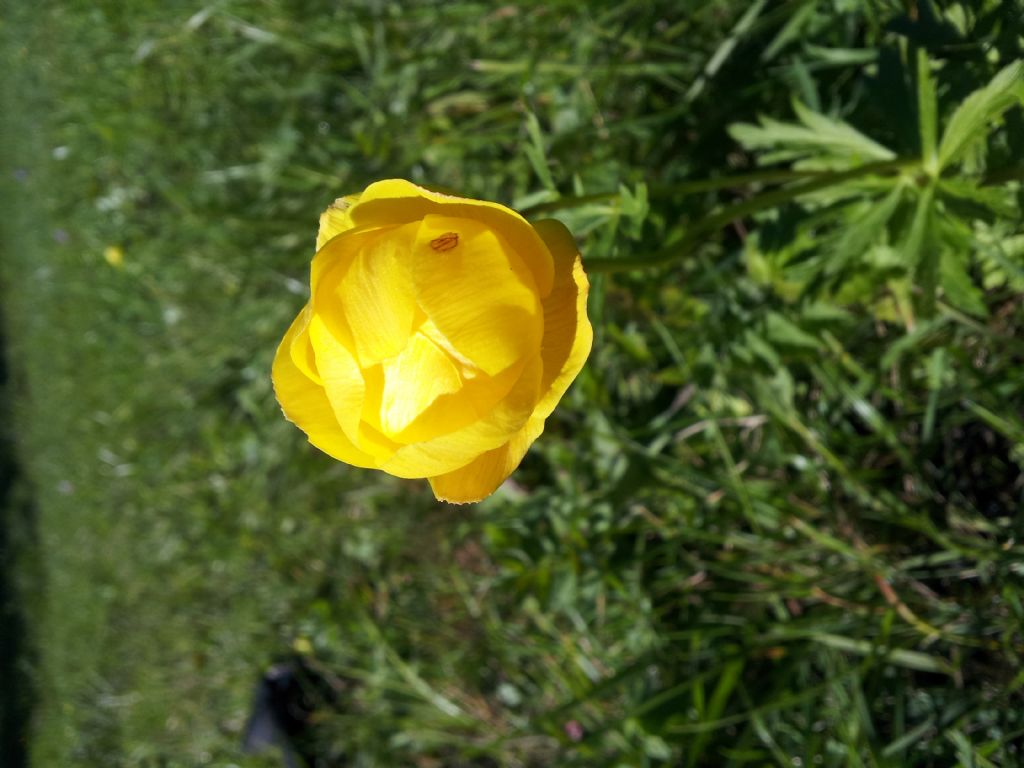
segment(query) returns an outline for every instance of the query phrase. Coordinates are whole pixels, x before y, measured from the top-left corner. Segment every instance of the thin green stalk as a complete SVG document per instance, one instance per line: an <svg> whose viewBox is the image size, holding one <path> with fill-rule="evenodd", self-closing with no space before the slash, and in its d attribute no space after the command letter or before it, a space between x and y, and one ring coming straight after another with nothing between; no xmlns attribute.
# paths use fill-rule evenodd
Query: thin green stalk
<svg viewBox="0 0 1024 768"><path fill-rule="evenodd" d="M753 184L764 184L779 183L823 176L832 173L825 171L796 170L785 168L774 168L743 174L669 184L653 184L649 186L649 196L654 197L665 197L680 196L718 190L742 187ZM597 203L617 202L621 196L617 191L576 196L566 196L559 199L530 206L520 212L525 216L533 216L554 211L581 207Z"/></svg>
<svg viewBox="0 0 1024 768"><path fill-rule="evenodd" d="M788 168L772 168L741 174L669 184L649 184L648 191L651 198L682 196L717 190L743 187L755 184L770 184L801 180L832 180L823 187L865 175L883 175L894 170L903 170L914 167L920 162L914 157L865 165L841 174L853 174L836 180L836 171L799 170ZM606 192L574 196L565 196L558 199L529 206L521 210L522 215L531 217L556 211L582 207L593 204L617 202L620 198L620 192ZM1009 166L988 172L981 183L985 186L994 186L1009 182L1024 180L1024 166ZM821 188L815 187L798 193L804 194Z"/></svg>

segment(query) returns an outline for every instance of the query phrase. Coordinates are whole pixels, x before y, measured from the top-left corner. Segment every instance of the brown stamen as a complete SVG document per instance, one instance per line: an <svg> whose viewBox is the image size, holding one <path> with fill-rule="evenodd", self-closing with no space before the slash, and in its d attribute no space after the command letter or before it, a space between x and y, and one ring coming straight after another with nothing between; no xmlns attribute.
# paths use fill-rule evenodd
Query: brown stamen
<svg viewBox="0 0 1024 768"><path fill-rule="evenodd" d="M459 235L454 232L447 232L430 241L430 247L437 252L444 252L453 249L458 245L459 239Z"/></svg>

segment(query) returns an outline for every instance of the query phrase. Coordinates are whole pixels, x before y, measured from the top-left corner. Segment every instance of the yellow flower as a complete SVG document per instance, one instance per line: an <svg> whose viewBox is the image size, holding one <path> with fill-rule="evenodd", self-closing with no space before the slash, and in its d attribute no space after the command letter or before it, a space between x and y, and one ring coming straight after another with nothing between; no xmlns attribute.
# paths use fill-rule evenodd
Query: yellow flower
<svg viewBox="0 0 1024 768"><path fill-rule="evenodd" d="M313 445L340 461L406 478L428 478L437 498L458 503L477 502L494 491L518 465L589 354L593 333L585 312L589 285L573 237L561 223L549 219L532 224L503 205L434 193L401 179L375 182L361 194L340 199L321 215L316 254L311 264L311 298L287 331L272 365L275 391L286 417L304 431Z"/></svg>
<svg viewBox="0 0 1024 768"><path fill-rule="evenodd" d="M122 247L115 245L110 245L105 248L103 252L103 256L106 262L111 266L116 268L120 268L123 266L124 258L124 253Z"/></svg>

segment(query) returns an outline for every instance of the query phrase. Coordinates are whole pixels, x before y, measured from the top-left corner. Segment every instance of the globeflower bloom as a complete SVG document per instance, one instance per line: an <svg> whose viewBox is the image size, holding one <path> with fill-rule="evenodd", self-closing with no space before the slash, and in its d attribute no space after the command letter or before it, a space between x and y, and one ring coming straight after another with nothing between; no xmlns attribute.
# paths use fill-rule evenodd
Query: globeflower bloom
<svg viewBox="0 0 1024 768"><path fill-rule="evenodd" d="M504 205L432 192L401 179L372 183L363 193L339 199L321 215L316 254L311 265L311 298L283 337L273 364L273 387L284 413L316 447L340 461L406 478L428 478L437 499L459 503L477 502L491 493L514 471L588 357L593 337L585 309L589 286L574 239L560 222L546 219L532 224Z"/></svg>

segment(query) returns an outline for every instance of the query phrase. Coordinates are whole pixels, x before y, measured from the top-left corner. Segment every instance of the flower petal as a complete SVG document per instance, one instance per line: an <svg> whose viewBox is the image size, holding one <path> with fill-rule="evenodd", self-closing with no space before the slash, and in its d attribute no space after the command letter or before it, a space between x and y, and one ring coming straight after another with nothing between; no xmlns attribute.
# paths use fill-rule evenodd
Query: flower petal
<svg viewBox="0 0 1024 768"><path fill-rule="evenodd" d="M441 396L457 392L461 389L462 381L458 370L450 357L422 333L416 333L402 352L393 358L383 362L384 381L380 420L385 435L392 437L406 428Z"/></svg>
<svg viewBox="0 0 1024 768"><path fill-rule="evenodd" d="M376 182L367 188L348 212L355 225L385 225L419 220L431 214L477 220L499 233L517 253L532 273L540 296L545 297L551 290L554 271L552 257L546 245L526 220L514 210L497 203L458 197L431 191L404 180L393 179Z"/></svg>
<svg viewBox="0 0 1024 768"><path fill-rule="evenodd" d="M396 476L410 478L429 477L445 474L465 465L481 454L499 447L510 440L525 424L533 410L537 401L542 366L539 356L529 359L518 381L486 417L463 428L436 438L400 448L390 459L381 462L380 468Z"/></svg>
<svg viewBox="0 0 1024 768"><path fill-rule="evenodd" d="M384 385L383 364L377 364L361 370L366 389L360 416L359 435L356 443L359 447L377 458L379 463L391 457L404 444L385 436L381 420Z"/></svg>
<svg viewBox="0 0 1024 768"><path fill-rule="evenodd" d="M541 220L534 225L548 245L555 259L555 282L551 294L543 300L544 316L544 333L541 350L544 367L541 386L542 395L534 415L543 419L551 413L585 363L592 346L593 332L586 312L589 285L575 241L565 226L556 220Z"/></svg>
<svg viewBox="0 0 1024 768"><path fill-rule="evenodd" d="M359 430L360 416L366 388L360 368L352 353L336 339L320 316L313 312L309 325L309 335L316 358L317 368L321 374L324 389L340 427L354 444L359 445Z"/></svg>
<svg viewBox="0 0 1024 768"><path fill-rule="evenodd" d="M305 323L304 315L308 310L308 306L293 322L278 348L272 367L272 378L276 396L286 417L295 424L305 433L312 444L335 459L360 467L371 468L378 465L373 458L356 447L340 427L324 389L312 381L295 365L290 352L293 340Z"/></svg>
<svg viewBox="0 0 1024 768"><path fill-rule="evenodd" d="M414 237L420 226L415 223L379 232L363 243L333 290L329 290L331 279L324 278L325 290L319 290L314 298L315 310L328 316L340 310L350 331L355 353L360 365L366 367L398 354L404 349L414 329L414 322L417 318L417 306L411 264Z"/></svg>
<svg viewBox="0 0 1024 768"><path fill-rule="evenodd" d="M315 298L325 283L332 288L342 279L355 258L363 247L389 227L374 226L349 229L333 237L324 243L315 254L310 266L310 279L311 295Z"/></svg>
<svg viewBox="0 0 1024 768"><path fill-rule="evenodd" d="M321 215L319 221L319 227L316 244L316 250L319 251L327 241L340 234L355 227L348 210L359 200L359 195L350 195L336 199Z"/></svg>
<svg viewBox="0 0 1024 768"><path fill-rule="evenodd" d="M401 432L391 435L396 440L405 444L424 442L461 429L487 416L520 378L526 362L522 361L492 377L477 371L475 376L468 376L469 371L464 368L462 372L462 385L458 391L440 396Z"/></svg>
<svg viewBox="0 0 1024 768"><path fill-rule="evenodd" d="M458 504L478 502L492 493L504 482L518 466L531 445L543 432L544 420L540 418L530 418L524 427L505 444L481 455L465 466L448 473L429 478L432 489L437 499Z"/></svg>
<svg viewBox="0 0 1024 768"><path fill-rule="evenodd" d="M416 239L412 276L419 305L453 347L487 374L494 375L538 350L543 327L541 310L532 277L514 252L507 248L494 232L478 221L429 215L423 221Z"/></svg>
<svg viewBox="0 0 1024 768"><path fill-rule="evenodd" d="M374 426L363 420L359 426L359 438L357 445L376 459L378 465L392 457L402 445L390 439Z"/></svg>
<svg viewBox="0 0 1024 768"><path fill-rule="evenodd" d="M316 365L315 354L311 342L309 332L309 321L313 313L308 303L301 312L295 322L300 325L292 340L289 351L293 362L299 369L303 373L315 383L319 385L323 383Z"/></svg>

